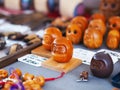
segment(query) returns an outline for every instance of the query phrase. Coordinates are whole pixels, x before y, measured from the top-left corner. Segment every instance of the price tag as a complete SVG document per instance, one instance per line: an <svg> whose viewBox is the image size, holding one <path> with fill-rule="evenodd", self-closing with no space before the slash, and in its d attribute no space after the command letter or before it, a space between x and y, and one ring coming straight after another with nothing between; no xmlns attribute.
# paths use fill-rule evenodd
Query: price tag
<svg viewBox="0 0 120 90"><path fill-rule="evenodd" d="M110 50L104 49L102 49L97 52L100 52L102 51L108 53L111 57L113 61L114 65L119 59L120 61L120 53L118 52L117 52Z"/></svg>
<svg viewBox="0 0 120 90"><path fill-rule="evenodd" d="M41 63L46 60L48 59L44 57L43 57L33 54L28 54L22 57L18 58L18 61L28 64L35 66L38 66L36 67L41 66Z"/></svg>
<svg viewBox="0 0 120 90"><path fill-rule="evenodd" d="M97 51L97 52L83 49L79 48L75 48L73 51L73 57L76 58L81 59L84 64L90 65L91 60L95 53L103 51L107 53L111 56L112 59L114 64L119 60L120 60L120 53L119 52L111 51L113 50L101 49Z"/></svg>
<svg viewBox="0 0 120 90"><path fill-rule="evenodd" d="M84 64L90 65L91 60L93 56L96 52L94 52L92 51L79 48L75 48L73 51L73 57L76 58L81 59Z"/></svg>

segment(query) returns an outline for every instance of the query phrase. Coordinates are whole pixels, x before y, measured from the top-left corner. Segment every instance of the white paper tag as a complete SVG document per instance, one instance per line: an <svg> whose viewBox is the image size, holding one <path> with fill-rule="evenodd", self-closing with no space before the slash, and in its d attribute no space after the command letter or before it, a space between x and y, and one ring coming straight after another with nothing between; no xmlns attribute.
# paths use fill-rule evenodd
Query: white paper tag
<svg viewBox="0 0 120 90"><path fill-rule="evenodd" d="M75 48L73 51L73 57L76 58L81 59L84 64L90 65L91 60L94 54L98 52L104 51L110 55L112 59L114 64L119 60L120 60L120 53L113 51L105 49L101 49L97 51L97 52L83 49L79 48Z"/></svg>
<svg viewBox="0 0 120 90"><path fill-rule="evenodd" d="M19 58L18 57L18 61L28 64L39 67L40 65L41 67L41 63L46 60L47 60L47 58L33 54L28 54L26 55Z"/></svg>
<svg viewBox="0 0 120 90"><path fill-rule="evenodd" d="M89 65L90 65L91 60L93 56L96 52L94 52L92 51L79 48L75 48L73 51L73 57L76 58L83 60L82 61L82 63Z"/></svg>
<svg viewBox="0 0 120 90"><path fill-rule="evenodd" d="M114 64L119 60L120 60L120 53L119 52L115 52L115 51L104 49L102 49L97 52L99 52L103 51L107 53L111 56L112 59Z"/></svg>

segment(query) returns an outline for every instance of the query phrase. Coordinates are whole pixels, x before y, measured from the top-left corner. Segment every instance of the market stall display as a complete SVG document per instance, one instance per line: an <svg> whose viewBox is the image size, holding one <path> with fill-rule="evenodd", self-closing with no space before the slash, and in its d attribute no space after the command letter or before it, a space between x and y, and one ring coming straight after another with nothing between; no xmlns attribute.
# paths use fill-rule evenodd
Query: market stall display
<svg viewBox="0 0 120 90"><path fill-rule="evenodd" d="M79 16L70 18L62 17L58 16L58 18L50 18L45 14L37 13L31 12L33 13L17 15L12 15L5 17L4 22L2 22L0 29L0 35L5 38L6 42L5 47L0 52L3 52L7 48L9 44L15 52L9 55L5 55L5 57L0 57L0 68L8 70L8 76L1 79L0 84L0 88L7 89L16 89L23 88L27 89L48 90L75 90L80 89L85 90L89 89L90 90L109 90L114 88L114 87L111 81L112 77L116 75L120 71L119 69L120 65L119 44L120 39L119 34L119 16L113 18L112 17L106 21L106 18L103 13L98 13L92 14L90 18L83 16ZM55 11L58 6L58 0L47 0L41 1L40 2L46 3L43 6L49 3L54 6L55 4ZM48 29L52 27L58 30L60 35L56 37L55 36L53 31L48 32L50 33L45 33L47 28ZM23 48L17 51L16 46L12 47L13 43L10 42L22 43ZM74 35L79 34L81 37L77 36L75 38L71 37L71 41L68 40L67 33L74 33ZM81 10L83 4L83 0L81 3L74 3L75 7L79 4L75 10ZM50 44L49 49L46 49L43 45L44 40ZM23 28L18 28L17 24L20 24L20 27L24 26L24 25L28 27L27 30L23 30ZM106 45L113 45L111 49ZM18 79L18 77L22 77L22 80ZM53 8L49 9L52 13ZM13 29L9 28L11 24ZM83 33L80 35L79 30ZM5 72L1 72L1 76ZM74 11L72 6L71 11ZM76 44L75 45L73 41L74 39ZM104 53L100 54L101 50ZM62 75L58 76L59 72ZM18 32L14 31L16 28ZM14 32L6 32L8 31L12 31ZM112 42L114 44L108 44ZM19 67L20 69L15 70ZM97 53L99 54L97 58ZM13 81L10 83L11 79ZM48 10L49 4L47 8ZM112 18L113 20L109 20ZM115 50L114 48L117 46ZM68 2L73 1L71 0ZM22 74L21 71L19 71L22 70ZM65 2L67 1L62 1ZM6 29L7 26L7 31ZM61 29L62 26L62 31ZM64 40L63 38L64 35Z"/></svg>

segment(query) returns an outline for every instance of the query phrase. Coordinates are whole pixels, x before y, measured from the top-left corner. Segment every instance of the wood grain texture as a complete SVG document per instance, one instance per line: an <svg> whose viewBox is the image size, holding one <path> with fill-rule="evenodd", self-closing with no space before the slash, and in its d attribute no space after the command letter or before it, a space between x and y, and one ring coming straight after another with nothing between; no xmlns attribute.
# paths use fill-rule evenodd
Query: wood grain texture
<svg viewBox="0 0 120 90"><path fill-rule="evenodd" d="M74 58L72 58L69 62L65 63L59 63L53 60L53 57L50 58L42 63L42 67L43 67L53 70L60 72L64 72L67 73L71 71L77 67L82 64L82 60Z"/></svg>
<svg viewBox="0 0 120 90"><path fill-rule="evenodd" d="M32 54L34 54L45 57L50 58L52 55L50 51L45 49L44 46L40 46L36 48L31 51Z"/></svg>

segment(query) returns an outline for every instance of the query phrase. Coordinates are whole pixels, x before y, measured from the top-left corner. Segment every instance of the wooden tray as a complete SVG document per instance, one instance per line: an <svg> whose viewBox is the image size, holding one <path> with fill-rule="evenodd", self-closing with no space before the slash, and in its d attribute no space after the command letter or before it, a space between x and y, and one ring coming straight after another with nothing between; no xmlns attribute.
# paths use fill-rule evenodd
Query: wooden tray
<svg viewBox="0 0 120 90"><path fill-rule="evenodd" d="M27 47L20 50L13 54L6 56L2 58L0 58L0 68L2 68L15 62L16 62L18 58L29 53L31 53L31 50L43 44L40 43L42 42L38 42L33 44L29 46L27 46Z"/></svg>
<svg viewBox="0 0 120 90"><path fill-rule="evenodd" d="M82 60L74 58L72 58L69 62L65 63L59 63L53 60L53 57L50 58L42 63L42 67L43 67L53 70L60 72L64 72L67 73L74 69L80 65L82 64Z"/></svg>

